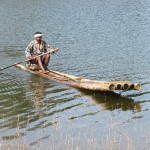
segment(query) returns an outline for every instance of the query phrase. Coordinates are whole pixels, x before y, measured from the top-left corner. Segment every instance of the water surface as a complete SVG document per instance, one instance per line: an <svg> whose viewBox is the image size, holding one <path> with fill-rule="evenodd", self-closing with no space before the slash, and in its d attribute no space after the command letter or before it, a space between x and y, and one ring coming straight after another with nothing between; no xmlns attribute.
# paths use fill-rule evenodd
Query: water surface
<svg viewBox="0 0 150 150"><path fill-rule="evenodd" d="M41 149L68 149L72 148L87 149L104 149L112 147L116 148L116 146L127 149L127 146L134 149L141 149L150 147L150 135L149 131L150 127L149 121L150 117L150 87L149 76L150 70L149 63L150 35L149 37L150 27L150 1L109 0L95 1L90 0L86 1L82 0L66 0L62 1L54 0L34 0L30 1L12 0L0 0L1 4L0 9L0 15L1 19L0 28L1 37L0 44L0 67L4 67L25 59L24 52L27 45L33 38L33 34L37 31L43 32L44 40L55 47L59 47L60 51L56 55L52 55L49 67L54 70L91 79L111 81L118 80L128 80L134 83L138 83L142 84L142 91L129 91L125 92L119 91L120 96L110 93L103 93L80 90L25 72L13 67L1 72L0 77L0 140L0 147L10 144L13 148L20 143L25 143L26 147Z"/></svg>

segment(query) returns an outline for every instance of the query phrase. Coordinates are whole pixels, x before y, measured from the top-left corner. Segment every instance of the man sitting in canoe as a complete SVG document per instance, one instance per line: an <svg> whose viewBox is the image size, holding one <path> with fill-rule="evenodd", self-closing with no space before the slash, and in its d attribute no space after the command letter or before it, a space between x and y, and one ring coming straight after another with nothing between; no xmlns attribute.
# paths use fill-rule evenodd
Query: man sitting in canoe
<svg viewBox="0 0 150 150"><path fill-rule="evenodd" d="M26 56L29 60L30 58L30 63L32 64L36 64L40 67L43 72L43 73L47 73L48 72L48 68L47 68L50 58L50 54L48 53L44 55L38 57L36 56L43 54L41 53L46 53L48 48L49 48L49 44L48 46L46 42L42 40L42 34L41 32L37 32L34 34L35 40L31 41L29 45L27 47L25 51Z"/></svg>

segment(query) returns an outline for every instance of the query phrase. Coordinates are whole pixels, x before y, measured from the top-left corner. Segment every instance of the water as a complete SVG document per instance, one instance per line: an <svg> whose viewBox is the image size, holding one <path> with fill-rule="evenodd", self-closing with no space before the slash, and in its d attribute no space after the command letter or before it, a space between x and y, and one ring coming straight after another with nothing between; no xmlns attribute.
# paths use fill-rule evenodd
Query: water
<svg viewBox="0 0 150 150"><path fill-rule="evenodd" d="M52 55L49 67L54 70L91 79L112 81L117 80L128 80L132 82L142 84L142 91L137 91L119 92L124 98L113 94L92 92L79 90L20 70L14 67L8 69L0 73L0 149L9 146L13 149L26 147L31 149L106 149L112 147L115 149L125 149L129 148L138 149L148 148L150 145L150 126L149 122L150 116L150 93L149 60L150 38L149 34L150 30L150 1L106 0L90 0L86 1L82 0L70 1L66 0L62 1L55 0L34 0L30 1L12 0L0 0L1 4L0 9L0 15L1 19L0 28L1 37L0 44L0 67L4 67L25 59L24 50L29 42L33 39L33 34L37 31L41 31L44 36L44 40L55 47L59 47L60 51L56 55Z"/></svg>

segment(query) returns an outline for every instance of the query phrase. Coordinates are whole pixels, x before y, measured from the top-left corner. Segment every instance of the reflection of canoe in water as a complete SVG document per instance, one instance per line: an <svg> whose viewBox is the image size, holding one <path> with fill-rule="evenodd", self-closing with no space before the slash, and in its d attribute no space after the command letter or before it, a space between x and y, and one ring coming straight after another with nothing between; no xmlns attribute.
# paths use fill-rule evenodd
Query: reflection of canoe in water
<svg viewBox="0 0 150 150"><path fill-rule="evenodd" d="M51 70L46 74L43 73L39 71L35 71L31 70L28 68L20 64L17 64L16 67L21 68L19 69L25 70L30 72L55 81L60 82L64 84L66 84L70 86L82 89L85 89L95 91L105 91L122 90L139 90L141 89L141 85L139 84L133 84L127 81L117 81L113 82L101 81L91 80L83 78L77 77L63 73L62 73L55 71Z"/></svg>
<svg viewBox="0 0 150 150"><path fill-rule="evenodd" d="M126 97L123 96L115 93L113 92L97 92L89 91L91 92L82 89L78 90L82 96L86 96L87 97L94 102L99 105L103 108L107 110L113 111L111 110L119 109L125 111L129 110L133 110L137 112L140 112L142 108L141 104L139 103L141 102L135 102L133 99Z"/></svg>

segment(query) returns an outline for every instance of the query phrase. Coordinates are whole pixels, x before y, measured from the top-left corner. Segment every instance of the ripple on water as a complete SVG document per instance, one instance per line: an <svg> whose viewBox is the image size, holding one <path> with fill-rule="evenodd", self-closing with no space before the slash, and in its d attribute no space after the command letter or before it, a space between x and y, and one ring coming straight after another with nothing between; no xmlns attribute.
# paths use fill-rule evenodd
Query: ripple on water
<svg viewBox="0 0 150 150"><path fill-rule="evenodd" d="M147 138L143 138L149 129L150 86L149 81L149 43L150 39L149 32L149 1L101 1L97 0L91 1L78 0L74 1L51 1L47 0L39 1L35 0L29 1L14 0L13 2L7 1L2 1L1 6L2 10L0 14L1 18L0 31L2 37L0 41L0 59L1 61L0 66L4 67L14 63L25 59L24 50L27 45L33 38L33 34L39 28L42 32L46 41L52 45L59 47L60 51L56 55L52 55L49 67L54 70L74 75L96 80L114 81L115 80L128 80L134 83L138 83L142 84L142 91L118 91L122 96L115 95L111 93L102 93L78 90L22 71L13 67L0 73L0 137L8 140L19 139L23 136L31 146L35 145L36 149L39 143L45 141L46 149L49 142L47 139L54 143L54 148L58 145L67 145L64 149L68 148L67 140L73 139L71 142L76 145L76 139L79 139L84 149L92 149L88 146L94 146L93 141L97 140L98 146L100 142L106 144L104 138L111 134L104 131L112 129L111 125L113 121L119 126L130 134L135 145L146 145L146 143L139 144L139 141L147 141ZM86 142L88 136L92 143L87 144L87 148L82 144ZM113 141L108 142L114 141L114 137L108 138ZM114 134L121 135L118 131ZM138 124L134 124L135 120Z"/></svg>

